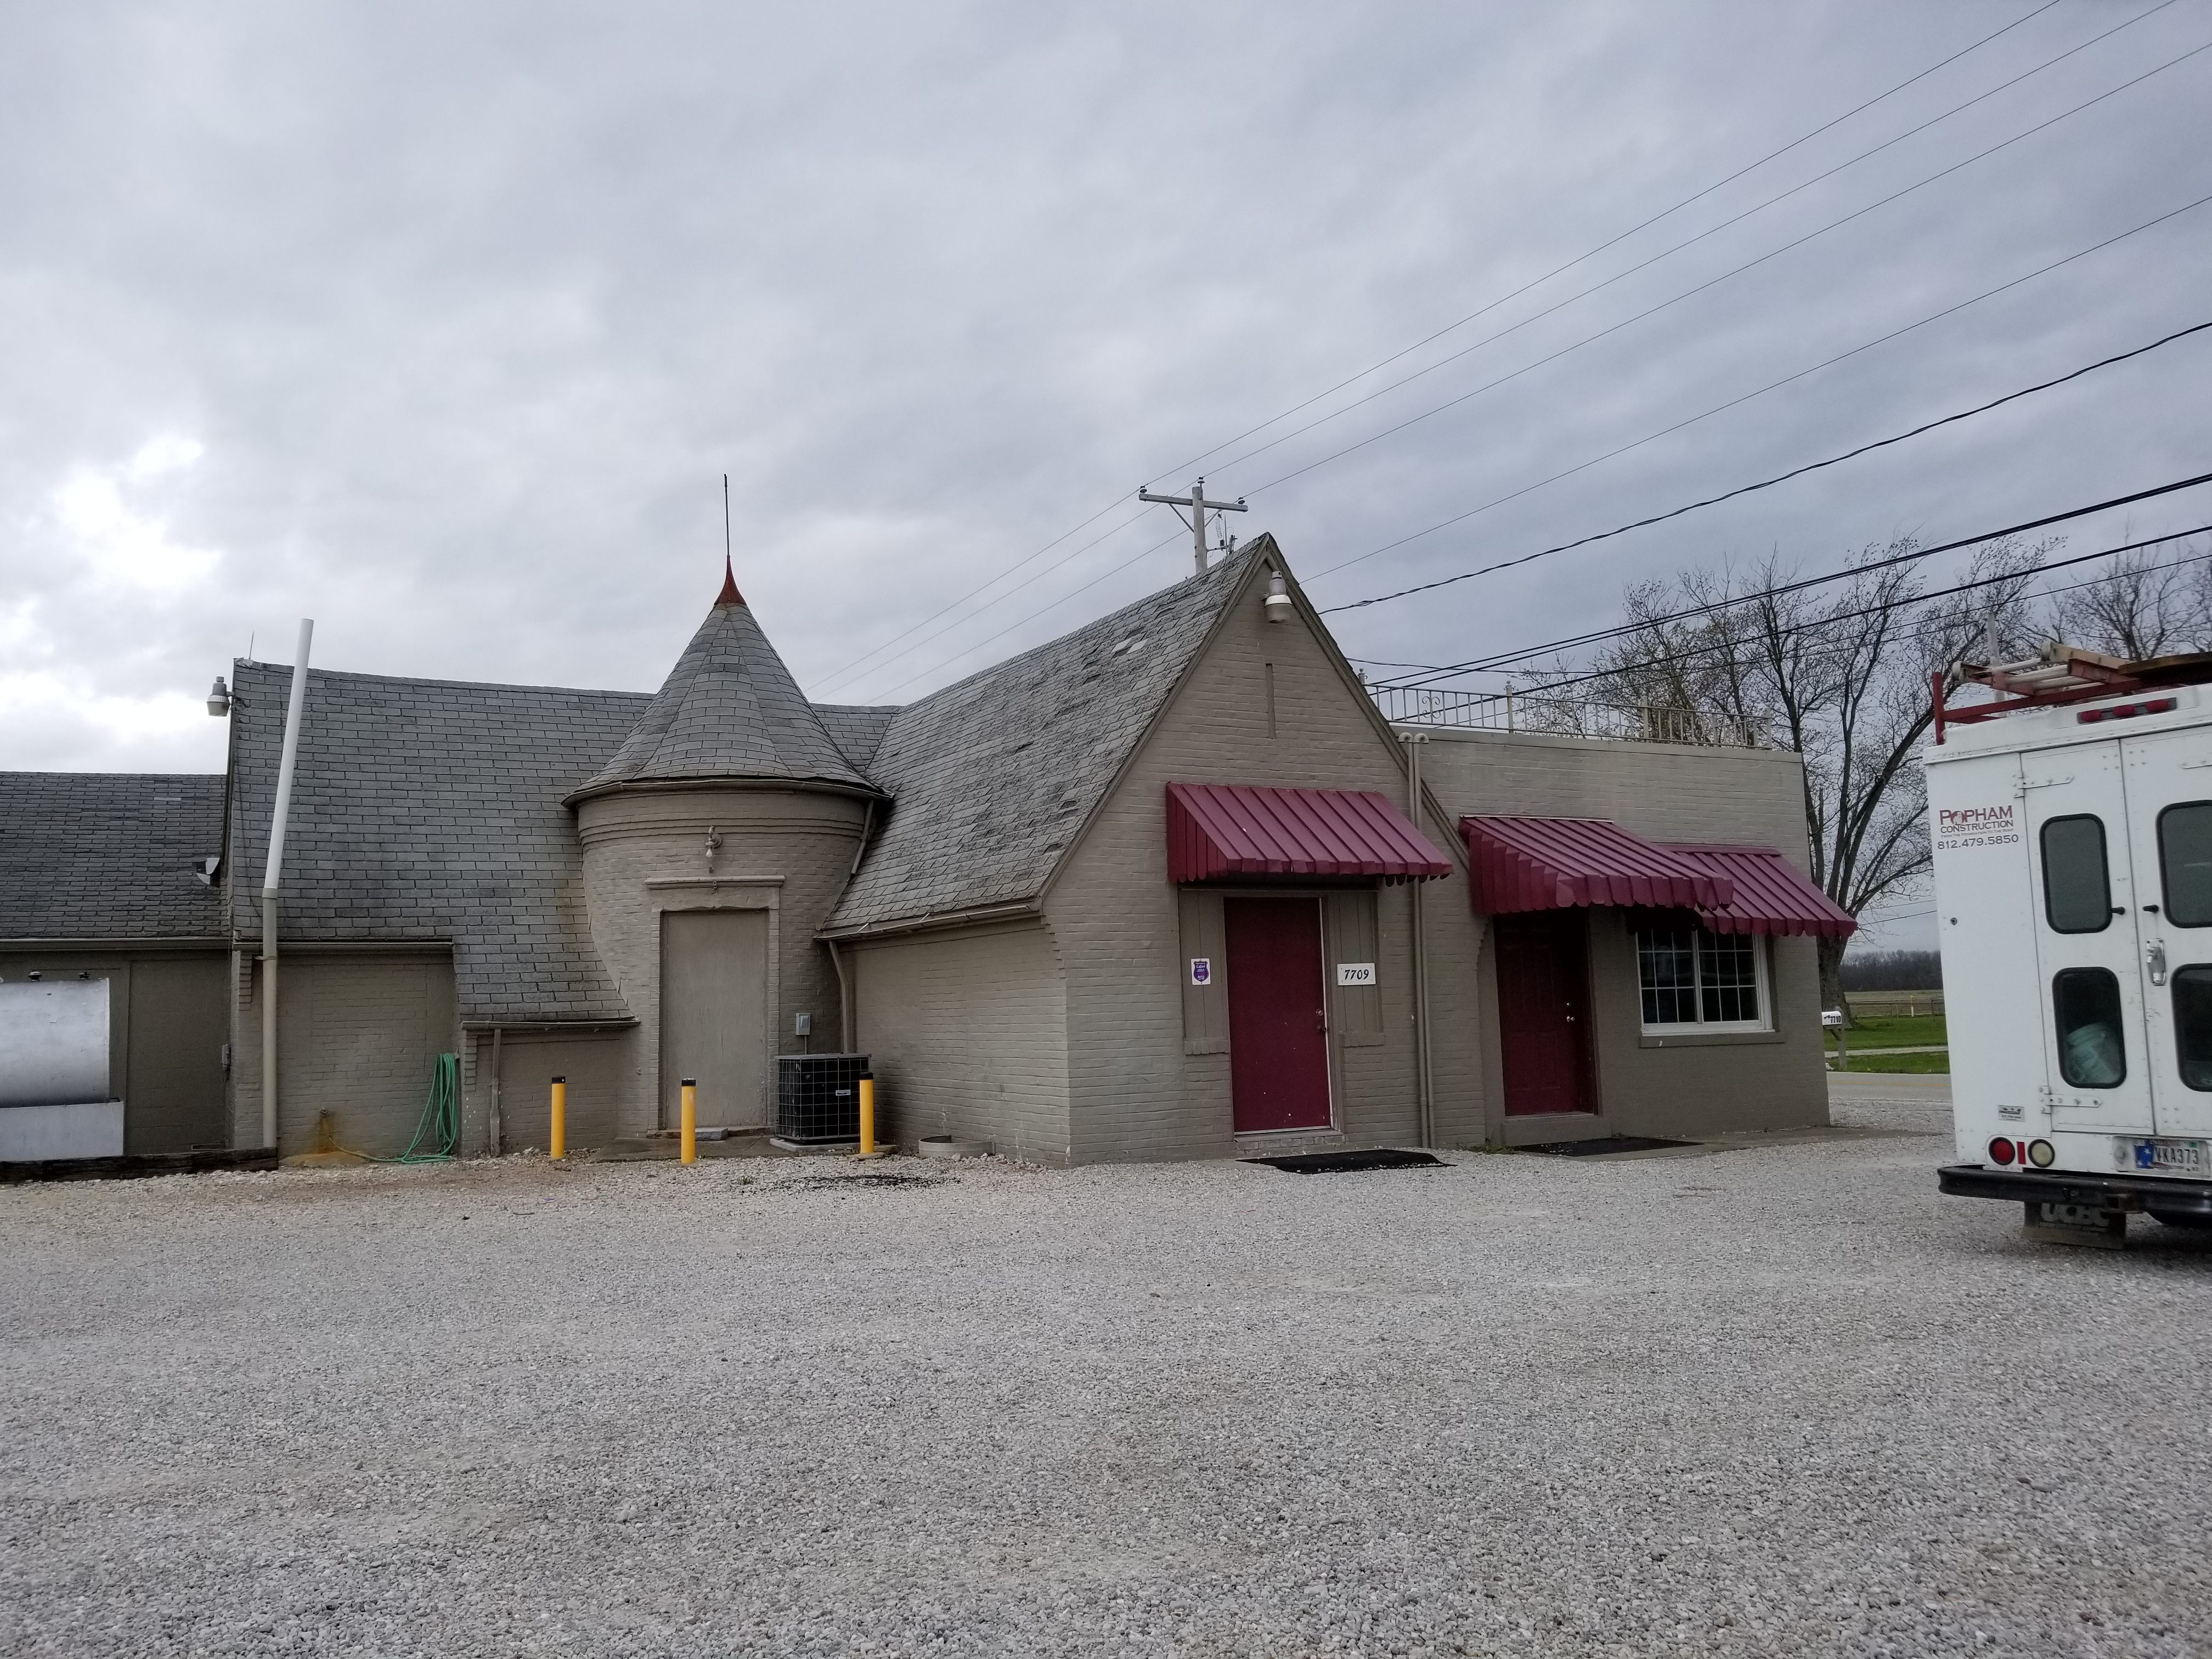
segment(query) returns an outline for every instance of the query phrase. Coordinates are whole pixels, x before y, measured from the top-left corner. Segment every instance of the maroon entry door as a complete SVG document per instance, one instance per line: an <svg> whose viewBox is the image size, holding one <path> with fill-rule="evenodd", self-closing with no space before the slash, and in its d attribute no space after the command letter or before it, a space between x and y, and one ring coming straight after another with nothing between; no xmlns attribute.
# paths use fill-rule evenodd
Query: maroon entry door
<svg viewBox="0 0 2212 1659"><path fill-rule="evenodd" d="M1327 1127L1330 1122L1323 962L1319 901L1313 898L1231 898L1224 900L1226 963L1234 1126L1240 1133Z"/></svg>
<svg viewBox="0 0 2212 1659"><path fill-rule="evenodd" d="M1586 927L1583 913L1577 908L1501 915L1493 920L1505 1113L1509 1115L1593 1111L1595 1106L1589 1048Z"/></svg>

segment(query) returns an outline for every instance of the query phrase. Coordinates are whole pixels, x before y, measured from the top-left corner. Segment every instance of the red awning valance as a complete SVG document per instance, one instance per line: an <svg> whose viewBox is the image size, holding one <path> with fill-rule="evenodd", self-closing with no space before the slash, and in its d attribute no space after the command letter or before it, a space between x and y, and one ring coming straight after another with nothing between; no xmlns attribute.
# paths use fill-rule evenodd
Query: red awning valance
<svg viewBox="0 0 2212 1659"><path fill-rule="evenodd" d="M1589 906L1718 909L1735 897L1731 878L1601 819L1473 816L1461 820L1460 827L1471 854L1472 905L1479 914L1493 915Z"/></svg>
<svg viewBox="0 0 2212 1659"><path fill-rule="evenodd" d="M1170 782L1167 787L1167 826L1170 878L1178 884L1237 877L1370 877L1392 882L1449 876L1451 864L1385 796L1377 792Z"/></svg>
<svg viewBox="0 0 2212 1659"><path fill-rule="evenodd" d="M1723 906L1699 908L1700 920L1714 932L1779 935L1812 934L1843 937L1856 931L1857 921L1784 860L1777 849L1759 847L1676 844L1668 848L1733 883L1734 896Z"/></svg>

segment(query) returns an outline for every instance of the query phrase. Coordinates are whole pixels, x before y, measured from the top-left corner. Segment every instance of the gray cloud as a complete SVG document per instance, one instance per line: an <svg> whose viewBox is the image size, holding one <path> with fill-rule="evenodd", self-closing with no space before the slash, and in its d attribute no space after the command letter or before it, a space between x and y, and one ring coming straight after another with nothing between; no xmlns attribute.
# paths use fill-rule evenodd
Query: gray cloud
<svg viewBox="0 0 2212 1659"><path fill-rule="evenodd" d="M1799 5L1014 7L78 5L20 9L0 77L0 314L10 343L0 433L0 766L217 769L222 729L198 709L208 679L247 644L283 660L300 614L318 617L318 662L365 672L648 689L662 676L720 581L720 474L732 473L741 582L802 681L852 700L901 700L1182 575L1189 555L1158 507L994 605L856 676L835 672L1144 483L1184 484L1176 464L1407 344L2030 9L2031 5ZM2205 8L2186 0L1948 123L1302 437L1208 477L1313 573L1648 433L2212 191L2202 139L2209 52L1824 237L1389 439L1270 489L1278 476L1678 294L2212 39ZM2202 342L1907 447L1666 527L1343 622L1355 656L1438 662L1590 626L1635 574L1779 550L1814 567L1905 531L1942 538L2202 469ZM1621 459L1314 584L1334 604L1583 533L1860 442L2202 319L2210 207ZM2072 1L1399 366L1430 363L2147 9ZM2131 520L2139 534L2198 520L2180 501Z"/></svg>

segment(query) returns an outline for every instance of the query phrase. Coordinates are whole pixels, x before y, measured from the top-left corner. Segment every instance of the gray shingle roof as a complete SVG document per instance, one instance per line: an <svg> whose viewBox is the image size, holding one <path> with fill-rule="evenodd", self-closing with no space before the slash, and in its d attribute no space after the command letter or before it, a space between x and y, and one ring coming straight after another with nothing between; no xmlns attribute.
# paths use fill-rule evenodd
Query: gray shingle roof
<svg viewBox="0 0 2212 1659"><path fill-rule="evenodd" d="M732 585L713 609L617 752L575 793L580 794L628 781L727 777L815 780L865 787L867 778L844 755Z"/></svg>
<svg viewBox="0 0 2212 1659"><path fill-rule="evenodd" d="M221 775L125 775L0 773L0 939L48 939L221 937L225 932L220 892L195 879L193 861L221 854L224 781Z"/></svg>
<svg viewBox="0 0 2212 1659"><path fill-rule="evenodd" d="M1208 570L1071 634L906 706L890 723L870 771L893 798L892 811L827 927L835 931L1030 899L1041 890L1077 830L1097 805L1261 550L1273 545L1264 537Z"/></svg>
<svg viewBox="0 0 2212 1659"><path fill-rule="evenodd" d="M842 751L854 767L866 773L872 767L873 757L892 719L900 712L900 706L847 706L815 704L813 709Z"/></svg>
<svg viewBox="0 0 2212 1659"><path fill-rule="evenodd" d="M463 1019L533 1021L624 1018L629 1015L590 939L582 894L580 850L564 799L621 744L652 699L640 694L466 684L310 671L283 879L283 936L315 940L453 939L458 995ZM291 672L289 667L240 662L234 685L246 702L235 711L233 920L240 933L258 937L259 892Z"/></svg>

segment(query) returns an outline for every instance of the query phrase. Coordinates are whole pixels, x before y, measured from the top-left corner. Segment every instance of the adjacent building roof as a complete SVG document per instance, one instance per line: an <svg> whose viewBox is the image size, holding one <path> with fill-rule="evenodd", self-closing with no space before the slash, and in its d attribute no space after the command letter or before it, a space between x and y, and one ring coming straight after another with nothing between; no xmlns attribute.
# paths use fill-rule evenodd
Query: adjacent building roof
<svg viewBox="0 0 2212 1659"><path fill-rule="evenodd" d="M1264 536L1209 569L1068 635L921 699L896 713L870 769L893 800L886 822L826 927L835 933L1029 901L1041 892L1073 836L1097 804L1260 555L1274 545Z"/></svg>
<svg viewBox="0 0 2212 1659"><path fill-rule="evenodd" d="M813 781L866 787L868 779L837 744L814 707L806 700L735 587L726 576L723 592L662 686L613 755L574 792L574 799L631 782L726 778Z"/></svg>
<svg viewBox="0 0 2212 1659"><path fill-rule="evenodd" d="M617 750L653 699L641 694L468 684L310 671L283 875L283 937L313 940L451 941L462 1019L526 1023L621 1019L630 1015L593 946L585 916L580 848L564 799ZM241 935L258 938L259 894L291 669L240 661L235 670L232 923Z"/></svg>
<svg viewBox="0 0 2212 1659"><path fill-rule="evenodd" d="M1177 884L1255 876L1381 877L1387 884L1449 876L1452 865L1380 792L1171 782L1166 787L1170 878Z"/></svg>
<svg viewBox="0 0 2212 1659"><path fill-rule="evenodd" d="M222 854L224 778L219 775L180 775L11 773L0 775L0 939L218 938L225 933L221 893L195 878L194 863Z"/></svg>
<svg viewBox="0 0 2212 1659"><path fill-rule="evenodd" d="M1776 848L1747 846L1673 844L1668 849L1731 881L1734 893L1727 904L1699 908L1699 919L1714 932L1782 935L1814 934L1844 938L1857 930L1857 920L1785 860Z"/></svg>
<svg viewBox="0 0 2212 1659"><path fill-rule="evenodd" d="M1460 827L1470 853L1471 902L1477 914L1495 915L1587 906L1719 908L1734 898L1732 878L1601 819L1478 816L1462 818Z"/></svg>

